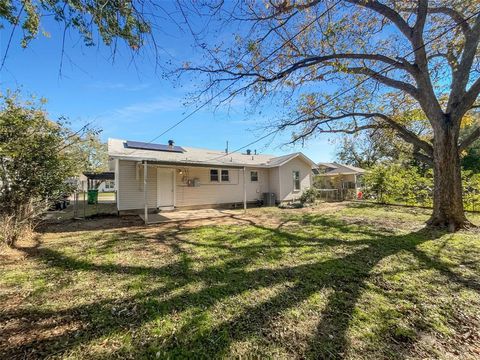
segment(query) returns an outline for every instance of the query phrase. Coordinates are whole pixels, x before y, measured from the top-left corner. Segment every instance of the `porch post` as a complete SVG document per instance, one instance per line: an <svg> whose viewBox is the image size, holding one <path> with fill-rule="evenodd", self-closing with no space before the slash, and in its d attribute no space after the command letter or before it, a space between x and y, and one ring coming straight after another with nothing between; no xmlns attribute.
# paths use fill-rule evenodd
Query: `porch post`
<svg viewBox="0 0 480 360"><path fill-rule="evenodd" d="M357 184L357 176L358 175L354 174L354 187L355 189L354 200L357 200L358 198L357 193L358 195Z"/></svg>
<svg viewBox="0 0 480 360"><path fill-rule="evenodd" d="M244 211L246 214L247 208L247 199L246 182L246 169L244 166L243 171L243 182L244 200Z"/></svg>
<svg viewBox="0 0 480 360"><path fill-rule="evenodd" d="M147 193L147 162L145 159L144 164L144 207L144 217L145 225L149 224L148 223L148 212Z"/></svg>

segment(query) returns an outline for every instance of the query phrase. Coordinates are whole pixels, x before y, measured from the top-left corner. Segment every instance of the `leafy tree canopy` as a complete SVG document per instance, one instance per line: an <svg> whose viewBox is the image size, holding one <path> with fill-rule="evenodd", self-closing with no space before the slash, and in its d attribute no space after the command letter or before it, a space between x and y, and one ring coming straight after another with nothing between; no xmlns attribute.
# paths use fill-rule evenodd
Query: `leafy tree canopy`
<svg viewBox="0 0 480 360"><path fill-rule="evenodd" d="M143 45L144 36L151 32L151 26L145 16L146 5L153 5L152 3L139 1L108 1L100 2L93 0L77 0L73 1L57 0L7 0L0 3L0 17L13 26L20 26L24 34L21 44L24 48L39 35L42 18L46 16L53 16L56 21L61 22L67 27L75 28L81 35L86 45L91 46L95 44L94 36L97 31L104 43L109 46L117 39L125 40L131 48L136 49Z"/></svg>
<svg viewBox="0 0 480 360"><path fill-rule="evenodd" d="M51 121L42 107L44 100L39 101L34 99L22 103L16 95L9 94L1 97L0 118L0 220L1 230L0 235L7 243L12 244L24 230L34 226L42 213L53 203L64 196L71 193L73 183L68 180L78 174L83 165L77 146L85 130L74 132L67 127L63 118L58 121Z"/></svg>
<svg viewBox="0 0 480 360"><path fill-rule="evenodd" d="M102 172L108 170L108 149L107 144L101 141L97 131L88 130L76 143L74 147L78 153L81 169L84 172Z"/></svg>

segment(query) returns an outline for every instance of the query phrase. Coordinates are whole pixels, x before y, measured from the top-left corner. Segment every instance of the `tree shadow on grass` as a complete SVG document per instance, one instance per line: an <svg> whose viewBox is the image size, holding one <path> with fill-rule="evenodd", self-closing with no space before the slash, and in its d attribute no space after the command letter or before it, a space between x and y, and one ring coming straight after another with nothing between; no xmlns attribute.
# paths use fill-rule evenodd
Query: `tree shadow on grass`
<svg viewBox="0 0 480 360"><path fill-rule="evenodd" d="M76 219L67 219L60 221L45 221L40 224L37 229L38 232L47 233L72 233L85 231L108 230L113 230L123 228L133 228L137 227L139 228L143 227L144 223L138 215L125 215L119 216L110 214L110 215L99 216L98 218Z"/></svg>
<svg viewBox="0 0 480 360"><path fill-rule="evenodd" d="M3 344L0 350L6 358L42 357L54 354L65 354L92 341L140 328L147 323L186 311L191 311L193 315L173 334L162 335L157 338L150 338L146 344L139 340L133 342L134 349L118 350L120 357L123 350L138 357L146 356L211 358L225 356L234 342L256 337L262 342L283 347L295 357L330 358L341 358L349 351L347 333L356 305L375 266L383 259L403 251L414 253L426 266L440 271L451 280L465 287L477 290L473 283L458 276L447 265L418 252L418 245L437 238L443 234L424 230L403 235L379 234L375 230L349 225L323 217L310 217L303 219L303 225L331 227L343 233L363 235L359 240L345 241L327 237L313 238L296 234L284 228L266 228L248 219L248 226L255 227L268 239L278 239L267 244L241 244L245 237L240 227L237 237L232 235L235 246L225 246L226 239L220 233L208 243L186 239L195 229L177 229L169 233L157 234L158 241L173 247L179 257L168 265L157 267L92 263L67 256L58 251L43 247L24 249L26 253L53 267L69 271L88 271L108 276L113 274L146 275L154 282L158 278L162 285L119 299L105 299L56 311L26 308L22 310L5 311L0 316L0 322L14 322L2 336L6 339L25 329L21 319L28 319L29 326L34 327L32 334L46 327L53 329L76 320L81 326L39 338L29 338L15 345ZM286 311L294 308L315 294L326 289L330 289L316 329L303 347L297 344L286 344L272 333L276 321ZM248 268L257 260L266 256L278 257L278 246L295 248L308 247L315 249L346 247L352 249L339 257L275 268ZM242 307L232 316L211 326L203 326L205 311L227 300L251 291L279 287L278 291L268 298ZM213 264L195 269L189 266L192 261L184 250L183 246L218 248L228 252L222 264ZM204 284L194 291L180 291L191 284ZM393 344L385 344L386 352ZM259 236L255 231L251 236Z"/></svg>

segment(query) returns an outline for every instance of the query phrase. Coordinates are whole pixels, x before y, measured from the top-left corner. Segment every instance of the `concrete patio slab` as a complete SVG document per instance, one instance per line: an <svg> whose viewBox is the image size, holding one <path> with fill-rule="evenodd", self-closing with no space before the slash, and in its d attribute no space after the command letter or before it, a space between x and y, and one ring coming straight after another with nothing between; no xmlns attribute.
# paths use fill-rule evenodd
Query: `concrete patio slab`
<svg viewBox="0 0 480 360"><path fill-rule="evenodd" d="M196 220L225 217L231 216L232 212L227 210L211 209L200 209L196 210L190 210L170 211L151 214L148 214L148 224L153 224L173 222L179 222L192 220ZM145 221L144 213L139 216L143 221Z"/></svg>

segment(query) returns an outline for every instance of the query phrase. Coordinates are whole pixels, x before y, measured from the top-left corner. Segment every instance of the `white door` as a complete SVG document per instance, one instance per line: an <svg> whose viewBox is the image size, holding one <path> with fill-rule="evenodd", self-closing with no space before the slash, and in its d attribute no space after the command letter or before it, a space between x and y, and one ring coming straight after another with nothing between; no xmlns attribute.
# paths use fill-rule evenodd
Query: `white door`
<svg viewBox="0 0 480 360"><path fill-rule="evenodd" d="M157 207L162 208L174 208L174 170L166 168L157 168Z"/></svg>

